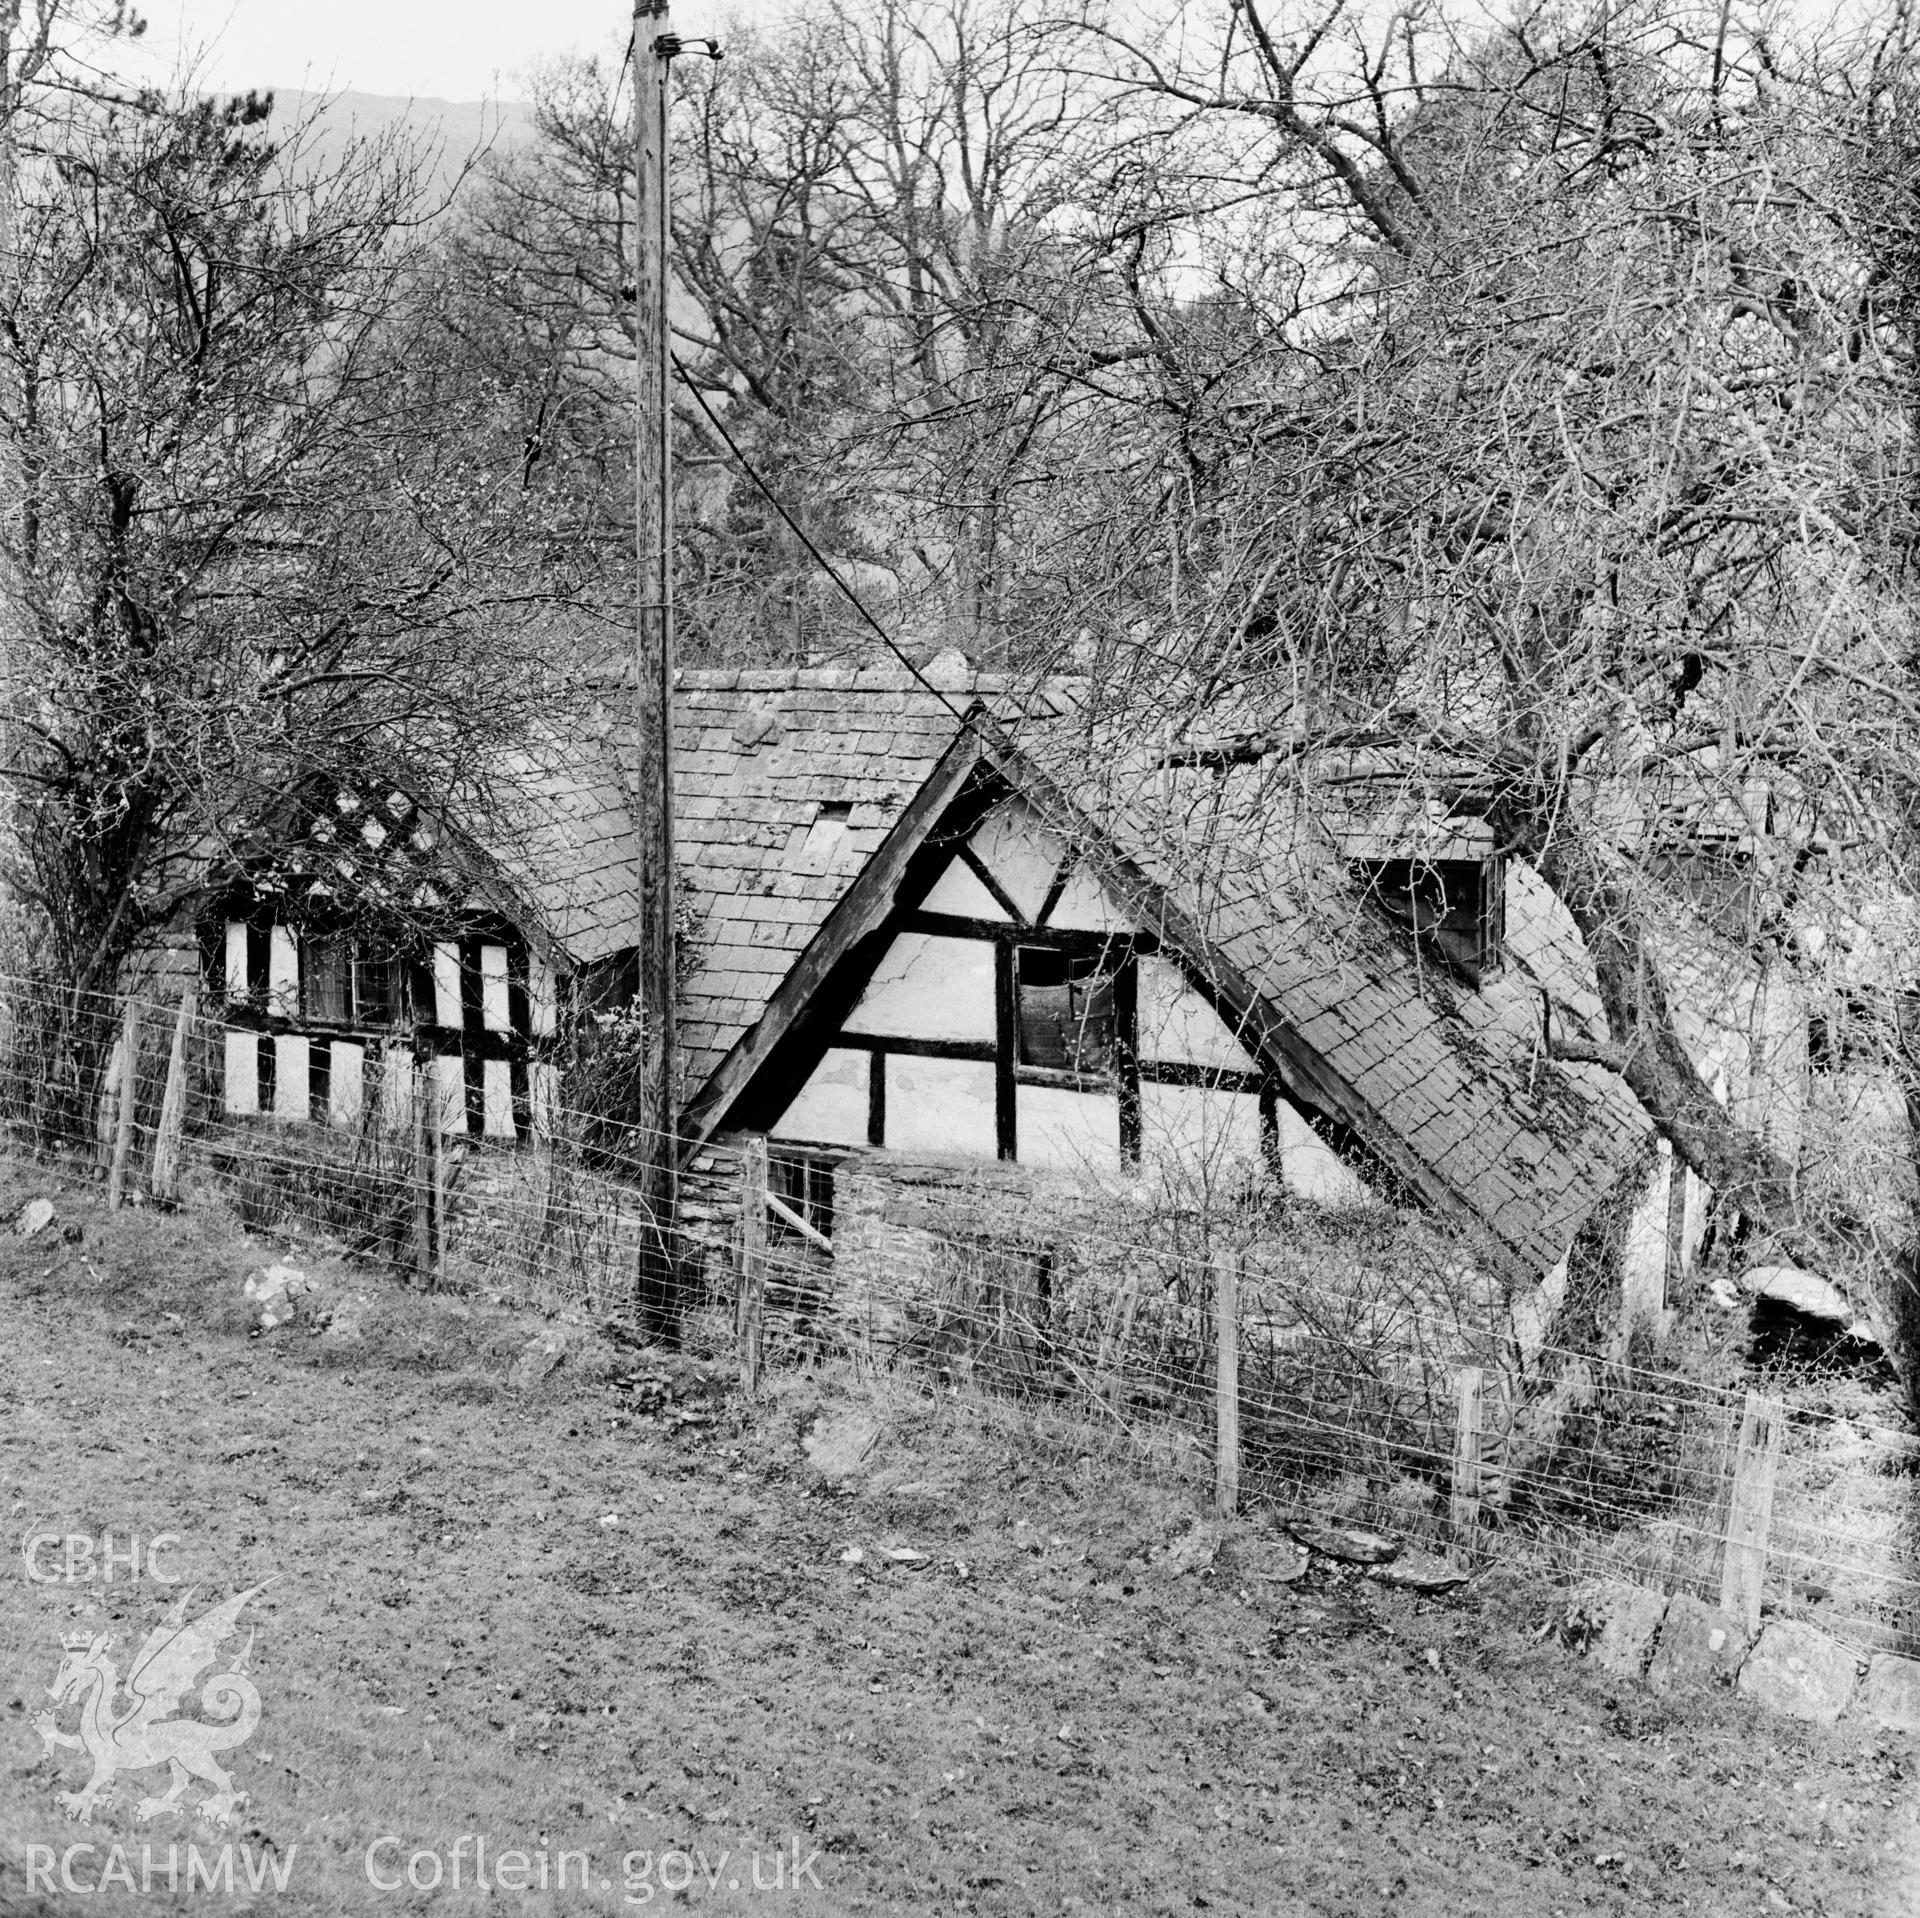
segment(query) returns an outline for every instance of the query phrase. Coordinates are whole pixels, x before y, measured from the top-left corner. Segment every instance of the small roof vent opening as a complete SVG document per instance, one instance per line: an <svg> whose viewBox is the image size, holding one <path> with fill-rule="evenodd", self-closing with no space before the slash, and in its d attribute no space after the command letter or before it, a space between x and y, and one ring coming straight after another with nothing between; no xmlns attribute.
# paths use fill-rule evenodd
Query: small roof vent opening
<svg viewBox="0 0 1920 1918"><path fill-rule="evenodd" d="M852 801L836 800L821 803L800 850L800 859L808 865L831 866L848 850L851 823Z"/></svg>

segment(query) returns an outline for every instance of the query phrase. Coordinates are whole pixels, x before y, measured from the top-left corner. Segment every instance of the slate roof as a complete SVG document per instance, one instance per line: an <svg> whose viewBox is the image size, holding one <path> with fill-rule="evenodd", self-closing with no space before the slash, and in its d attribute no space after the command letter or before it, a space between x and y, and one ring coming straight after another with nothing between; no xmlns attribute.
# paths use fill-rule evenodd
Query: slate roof
<svg viewBox="0 0 1920 1918"><path fill-rule="evenodd" d="M1639 1104L1611 1074L1545 1060L1536 1046L1537 998L1507 982L1476 991L1366 904L1345 878L1342 849L1301 804L1291 775L1265 764L1149 781L1117 750L1097 756L1104 777L1072 786L1071 797L1113 846L1140 869L1370 1112L1376 1147L1382 1127L1480 1219L1523 1270L1538 1274L1558 1261L1579 1225L1612 1187L1649 1130Z"/></svg>
<svg viewBox="0 0 1920 1918"><path fill-rule="evenodd" d="M512 891L533 910L546 933L575 961L586 966L637 944L640 908L633 821L613 771L593 740L552 737L496 760L485 805L462 808L462 821L469 833L497 864Z"/></svg>
<svg viewBox="0 0 1920 1918"><path fill-rule="evenodd" d="M745 1034L964 728L962 714L977 703L1007 726L1012 759L1053 785L1077 820L1076 838L1115 848L1354 1096L1369 1132L1458 1198L1516 1270L1535 1275L1553 1265L1647 1135L1639 1105L1609 1074L1547 1061L1537 1048L1538 984L1567 989L1576 1019L1598 1011L1546 888L1522 883L1508 923L1520 976L1476 992L1418 949L1344 881L1345 837L1399 823L1402 804L1355 803L1351 835L1317 828L1283 795L1271 763L1170 771L1160 749L1091 737L1069 685L1018 688L972 675L930 689L895 671L799 670L682 673L675 715L678 861L698 925L698 965L683 991L680 1026L687 1092L698 1090ZM542 892L565 893L573 870L591 877L575 918L610 939L633 897L616 875L632 843L629 815L606 783L584 775L561 795ZM617 677L605 683L599 738L630 792L636 768ZM1435 820L1440 836L1478 839L1471 826ZM558 925L567 903L543 906Z"/></svg>
<svg viewBox="0 0 1920 1918"><path fill-rule="evenodd" d="M679 1030L688 1092L702 1085L744 1032L758 1021L774 991L962 730L962 716L975 696L1001 697L1002 683L969 675L933 692L901 670L795 669L780 671L682 671L676 684L676 859L695 915L697 968L683 985ZM606 738L618 742L627 784L635 779L630 730L608 716Z"/></svg>

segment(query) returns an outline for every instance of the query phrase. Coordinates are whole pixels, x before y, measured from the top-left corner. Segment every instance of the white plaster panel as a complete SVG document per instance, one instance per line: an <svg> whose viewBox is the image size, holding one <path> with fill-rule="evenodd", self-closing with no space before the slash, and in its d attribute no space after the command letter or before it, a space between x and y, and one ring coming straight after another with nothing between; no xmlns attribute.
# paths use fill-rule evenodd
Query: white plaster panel
<svg viewBox="0 0 1920 1918"><path fill-rule="evenodd" d="M829 1048L816 1069L772 1128L773 1136L823 1143L857 1145L867 1141L869 1101L868 1054L848 1048Z"/></svg>
<svg viewBox="0 0 1920 1918"><path fill-rule="evenodd" d="M460 1028L464 1024L461 997L461 982L458 946L451 942L435 942L432 951L432 971L435 996L435 1022L442 1027Z"/></svg>
<svg viewBox="0 0 1920 1918"><path fill-rule="evenodd" d="M1628 1222L1621 1253L1622 1298L1618 1336L1623 1340L1637 1318L1656 1318L1664 1303L1672 1164L1668 1141L1659 1140L1656 1166Z"/></svg>
<svg viewBox="0 0 1920 1918"><path fill-rule="evenodd" d="M1103 1173L1117 1171L1120 1162L1118 1097L1109 1093L1088 1093L1053 1087L1021 1085L1016 1088L1016 1155L1021 1163Z"/></svg>
<svg viewBox="0 0 1920 1918"><path fill-rule="evenodd" d="M292 929L276 925L270 929L269 952L268 1005L271 1012L291 1018L297 1014L299 1001L299 967L297 942Z"/></svg>
<svg viewBox="0 0 1920 1918"><path fill-rule="evenodd" d="M532 1125L543 1138L552 1134L559 1105L559 1069L553 1062L541 1060L531 1063L529 1075L529 1089Z"/></svg>
<svg viewBox="0 0 1920 1918"><path fill-rule="evenodd" d="M1374 1196L1359 1175L1337 1155L1284 1098L1277 1102L1277 1130L1281 1175L1286 1188L1300 1196L1331 1207L1371 1204Z"/></svg>
<svg viewBox="0 0 1920 1918"><path fill-rule="evenodd" d="M997 1155L995 1068L991 1062L892 1055L887 1060L886 1145L890 1148L990 1159Z"/></svg>
<svg viewBox="0 0 1920 1918"><path fill-rule="evenodd" d="M483 1021L488 1031L502 1032L510 1030L508 955L504 946L483 943L480 948L480 984Z"/></svg>
<svg viewBox="0 0 1920 1918"><path fill-rule="evenodd" d="M1044 826L1030 808L1016 801L997 808L976 830L969 843L1011 901L1028 920L1034 919L1049 893L1065 852L1064 844Z"/></svg>
<svg viewBox="0 0 1920 1918"><path fill-rule="evenodd" d="M225 1034L224 1081L224 1108L227 1113L238 1116L256 1115L259 1111L258 1036L250 1030L228 1029Z"/></svg>
<svg viewBox="0 0 1920 1918"><path fill-rule="evenodd" d="M413 1060L410 1051L403 1046L388 1045L383 1055L381 1066L381 1120L384 1127L393 1132L410 1132L415 1124L413 1104Z"/></svg>
<svg viewBox="0 0 1920 1918"><path fill-rule="evenodd" d="M226 926L225 949L226 996L230 999L245 999L249 989L247 969L248 959L248 930L244 923L230 920Z"/></svg>
<svg viewBox="0 0 1920 1918"><path fill-rule="evenodd" d="M1217 1013L1186 981L1178 966L1157 958L1142 958L1138 966L1138 1032L1141 1057L1157 1063L1189 1064L1214 1069L1254 1071L1256 1062Z"/></svg>
<svg viewBox="0 0 1920 1918"><path fill-rule="evenodd" d="M1169 1086L1141 1083L1142 1156L1164 1161L1184 1172L1211 1180L1225 1173L1228 1167L1245 1168L1258 1180L1267 1176L1261 1133L1258 1095L1198 1087Z"/></svg>
<svg viewBox="0 0 1920 1918"><path fill-rule="evenodd" d="M1705 1236L1708 1204L1712 1189L1691 1170L1681 1172L1685 1182L1680 1265L1682 1271L1691 1270L1696 1262Z"/></svg>
<svg viewBox="0 0 1920 1918"><path fill-rule="evenodd" d="M445 1133L464 1134L467 1130L467 1120L464 1059L458 1054L436 1056L431 1063L432 1108L438 1128Z"/></svg>
<svg viewBox="0 0 1920 1918"><path fill-rule="evenodd" d="M529 960L529 1013L531 1032L535 1037L551 1037L556 1028L557 1008L557 986L555 973L550 964L536 956Z"/></svg>
<svg viewBox="0 0 1920 1918"><path fill-rule="evenodd" d="M1084 865L1076 862L1068 875L1060 896L1044 922L1050 927L1107 933L1117 933L1129 930L1129 922Z"/></svg>
<svg viewBox="0 0 1920 1918"><path fill-rule="evenodd" d="M948 865L926 897L922 909L929 912L1010 924L1008 914L965 861L956 856Z"/></svg>
<svg viewBox="0 0 1920 1918"><path fill-rule="evenodd" d="M365 1047L337 1039L331 1046L329 1088L329 1118L333 1124L350 1127L358 1124L362 1115L365 1091Z"/></svg>
<svg viewBox="0 0 1920 1918"><path fill-rule="evenodd" d="M511 1066L507 1060L489 1059L483 1062L484 1133L487 1137L512 1139L516 1136L511 1087Z"/></svg>
<svg viewBox="0 0 1920 1918"><path fill-rule="evenodd" d="M1545 1342L1547 1330L1564 1303L1569 1273L1569 1256L1564 1256L1543 1275L1537 1286L1522 1294L1513 1304L1511 1318L1513 1338L1523 1364L1530 1368Z"/></svg>
<svg viewBox="0 0 1920 1918"><path fill-rule="evenodd" d="M274 1040L275 1066L274 1117L285 1120L306 1120L310 1115L309 1043L304 1035L277 1035Z"/></svg>
<svg viewBox="0 0 1920 1918"><path fill-rule="evenodd" d="M848 1032L915 1038L975 1040L990 1043L994 1040L994 948L988 941L903 932L892 943L844 1028Z"/></svg>

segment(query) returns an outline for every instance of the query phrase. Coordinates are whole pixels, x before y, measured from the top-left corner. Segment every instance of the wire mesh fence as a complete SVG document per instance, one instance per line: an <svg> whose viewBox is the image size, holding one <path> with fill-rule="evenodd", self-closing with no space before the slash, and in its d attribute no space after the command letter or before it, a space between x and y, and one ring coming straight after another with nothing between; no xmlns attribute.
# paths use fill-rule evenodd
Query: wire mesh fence
<svg viewBox="0 0 1920 1918"><path fill-rule="evenodd" d="M1181 1448L1204 1473L1220 1428L1222 1270L1231 1267L1239 1500L1365 1526L1471 1563L1518 1556L1572 1578L1622 1577L1718 1602L1724 1595L1751 1381L1701 1377L1556 1337L1564 1319L1524 1336L1522 1300L1420 1217L1379 1210L1337 1217L1280 1197L1183 1206L1155 1193L1029 1179L1017 1169L846 1155L832 1165L722 1137L695 1150L681 1175L681 1340L717 1358L752 1344L751 1371L845 1356L859 1369L909 1371L933 1391L972 1392L1094 1419L1158 1457ZM645 1137L595 1104L569 1105L565 1075L520 1077L538 1091L491 1137L484 1101L447 1100L408 1032L355 1037L355 1096L309 1078L304 1103L234 1096L234 1027L192 998L129 1002L0 977L0 1120L16 1151L59 1155L119 1179L128 1203L222 1204L250 1229L314 1232L409 1283L608 1318L628 1313L652 1222L641 1195ZM1764 1559L1765 1602L1866 1650L1920 1647L1920 1587L1913 1512L1920 1453L1892 1390L1809 1377L1768 1380L1785 1402Z"/></svg>

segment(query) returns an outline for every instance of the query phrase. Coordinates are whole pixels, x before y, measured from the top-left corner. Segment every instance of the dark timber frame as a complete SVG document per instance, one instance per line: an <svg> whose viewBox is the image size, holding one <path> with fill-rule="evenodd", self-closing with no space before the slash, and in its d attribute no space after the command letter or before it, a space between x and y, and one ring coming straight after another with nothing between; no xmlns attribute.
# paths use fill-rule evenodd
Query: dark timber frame
<svg viewBox="0 0 1920 1918"><path fill-rule="evenodd" d="M1078 809L975 708L961 733L773 995L763 1016L742 1036L687 1109L682 1152L696 1150L723 1122L753 1130L768 1129L840 1026L886 948L896 911L917 912L941 866L960 847L997 792L1024 792L1051 817L1080 820ZM1466 1197L1438 1174L1208 939L1146 872L1088 822L1076 834L1097 848L1100 880L1131 926L1135 952L1153 948L1179 961L1190 980L1259 1061L1263 1132L1272 1140L1283 1096L1322 1138L1387 1192L1414 1197L1485 1246L1492 1267L1512 1282L1530 1284L1539 1276ZM995 995L1002 1002L1011 997L1010 973ZM1004 1109L1005 1083L996 1093L996 1111Z"/></svg>
<svg viewBox="0 0 1920 1918"><path fill-rule="evenodd" d="M317 915L305 921L289 917L285 895L230 888L201 918L200 937L205 985L227 1028L257 1032L260 1109L271 1112L277 1103L277 1037L302 1037L308 1042L308 1117L329 1121L333 1046L338 1043L362 1046L370 1059L403 1047L419 1065L441 1056L462 1059L466 1134L476 1142L485 1139L485 1065L490 1060L507 1062L516 1143L528 1142L533 1132L531 1063L552 1053L555 1040L532 1036L529 945L524 935L507 921L488 914L445 929L394 930L391 941L402 983L399 1017L381 1027L318 1019L306 1011L308 943L315 938L369 937L367 922L344 915ZM431 953L435 943L455 945L459 962L461 1022L457 1027L439 1024ZM268 991L272 932L284 929L294 940L298 968L294 1010L274 1009ZM508 1030L489 1029L485 1020L481 947L503 947L507 958ZM247 927L247 995L227 996L225 926L231 922Z"/></svg>
<svg viewBox="0 0 1920 1918"><path fill-rule="evenodd" d="M947 813L927 827L899 863L900 884L889 908L857 939L827 944L839 961L789 1027L763 1048L760 1066L728 1116L730 1125L768 1131L828 1048L868 1055L867 1143L876 1148L885 1143L888 1105L886 1058L907 1057L965 1060L993 1066L996 1154L1005 1161L1019 1156L1018 1089L1029 1086L1115 1094L1122 1162L1137 1165L1143 1144L1142 1086L1161 1085L1222 1090L1257 1097L1262 1148L1278 1166L1280 1101L1284 1099L1341 1155L1370 1166L1376 1157L1350 1129L1293 1097L1271 1072L1144 1061L1138 1049L1138 960L1162 956L1234 1031L1243 1021L1204 972L1152 931L1105 932L1045 924L1067 884L1071 858L1056 873L1034 920L1022 913L967 841L980 820L1018 788L983 758L951 786ZM994 1036L989 1040L922 1038L846 1031L845 1022L893 939L904 932L977 941L993 950ZM1023 1065L1018 1057L1016 953L1032 947L1111 960L1114 979L1115 1068L1110 1078ZM951 858L957 856L1008 916L1004 919L979 919L925 909L924 901ZM1395 1184L1391 1170L1376 1165L1372 1176ZM826 942L831 920L801 964Z"/></svg>

